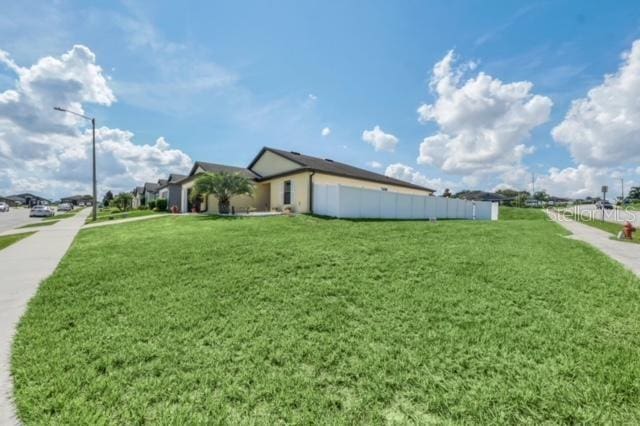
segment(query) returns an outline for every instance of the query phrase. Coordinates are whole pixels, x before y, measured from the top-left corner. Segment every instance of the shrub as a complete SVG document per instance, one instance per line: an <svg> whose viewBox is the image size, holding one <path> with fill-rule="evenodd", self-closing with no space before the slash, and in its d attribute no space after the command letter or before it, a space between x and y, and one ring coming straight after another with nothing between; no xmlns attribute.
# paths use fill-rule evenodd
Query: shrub
<svg viewBox="0 0 640 426"><path fill-rule="evenodd" d="M148 206L144 205L140 205L138 208L138 210L147 210L148 208Z"/></svg>
<svg viewBox="0 0 640 426"><path fill-rule="evenodd" d="M167 200L161 198L156 201L156 209L159 211L166 211L167 209Z"/></svg>

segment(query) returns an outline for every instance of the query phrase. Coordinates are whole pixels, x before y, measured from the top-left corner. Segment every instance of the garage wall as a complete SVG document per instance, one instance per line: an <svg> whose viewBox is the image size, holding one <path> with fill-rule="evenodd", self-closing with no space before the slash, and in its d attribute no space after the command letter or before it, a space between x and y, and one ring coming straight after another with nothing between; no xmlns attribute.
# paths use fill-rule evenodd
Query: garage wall
<svg viewBox="0 0 640 426"><path fill-rule="evenodd" d="M373 218L396 219L463 219L498 220L498 204L489 202L476 202L459 199L407 194L339 185L314 184L313 197L313 209L315 214L343 218Z"/></svg>

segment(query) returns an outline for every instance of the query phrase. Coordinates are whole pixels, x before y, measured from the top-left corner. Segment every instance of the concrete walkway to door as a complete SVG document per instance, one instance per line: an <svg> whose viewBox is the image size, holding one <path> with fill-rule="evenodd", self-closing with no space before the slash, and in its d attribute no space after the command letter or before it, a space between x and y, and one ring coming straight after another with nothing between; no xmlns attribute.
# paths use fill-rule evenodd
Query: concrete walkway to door
<svg viewBox="0 0 640 426"><path fill-rule="evenodd" d="M53 272L73 241L76 235L84 223L91 209L86 209L70 218L64 219L54 225L37 229L36 233L0 251L0 425L14 425L19 423L16 417L12 397L12 379L10 373L10 361L11 347L16 325L25 311L28 302L36 292L40 283Z"/></svg>
<svg viewBox="0 0 640 426"><path fill-rule="evenodd" d="M611 234L602 230L578 222L570 219L564 215L547 209L547 213L550 218L572 233L569 237L570 238L586 242L620 263L640 277L640 244L629 242L620 241L613 239Z"/></svg>

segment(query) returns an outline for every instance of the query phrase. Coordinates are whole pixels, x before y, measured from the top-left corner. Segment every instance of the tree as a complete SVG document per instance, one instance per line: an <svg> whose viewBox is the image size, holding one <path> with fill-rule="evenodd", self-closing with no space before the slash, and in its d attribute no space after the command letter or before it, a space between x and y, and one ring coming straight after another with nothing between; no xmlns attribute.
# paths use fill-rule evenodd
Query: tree
<svg viewBox="0 0 640 426"><path fill-rule="evenodd" d="M133 196L131 193L120 193L111 200L110 205L116 207L122 211L128 211L131 207Z"/></svg>
<svg viewBox="0 0 640 426"><path fill-rule="evenodd" d="M198 199L202 196L212 195L217 197L219 213L228 215L229 211L230 201L233 196L244 195L251 195L253 191L253 186L249 178L236 173L231 173L221 172L219 173L205 173L200 175L196 180L193 187L190 200L194 201Z"/></svg>
<svg viewBox="0 0 640 426"><path fill-rule="evenodd" d="M640 187L636 186L632 187L631 187L629 192L628 194L628 198L635 200L640 199Z"/></svg>
<svg viewBox="0 0 640 426"><path fill-rule="evenodd" d="M452 193L451 193L449 188L446 188L444 191L442 196L448 198L452 196Z"/></svg>
<svg viewBox="0 0 640 426"><path fill-rule="evenodd" d="M495 192L508 198L514 198L518 196L519 194L519 192L513 189L505 188L507 189L500 189Z"/></svg>
<svg viewBox="0 0 640 426"><path fill-rule="evenodd" d="M540 190L542 191L536 191L533 196L534 199L540 201L548 201L549 197L545 190Z"/></svg>
<svg viewBox="0 0 640 426"><path fill-rule="evenodd" d="M106 207L108 207L110 202L112 201L114 197L113 193L110 190L104 195L103 200L103 205Z"/></svg>

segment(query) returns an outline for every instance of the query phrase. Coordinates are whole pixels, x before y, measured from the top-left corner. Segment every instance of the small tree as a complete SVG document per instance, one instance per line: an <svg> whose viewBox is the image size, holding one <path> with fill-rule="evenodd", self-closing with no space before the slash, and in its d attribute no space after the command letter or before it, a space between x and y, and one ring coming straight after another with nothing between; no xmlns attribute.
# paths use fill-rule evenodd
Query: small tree
<svg viewBox="0 0 640 426"><path fill-rule="evenodd" d="M452 196L452 193L451 193L449 188L446 188L444 191L442 196L446 198L448 198Z"/></svg>
<svg viewBox="0 0 640 426"><path fill-rule="evenodd" d="M199 176L196 180L192 190L191 196L192 202L202 196L213 195L218 199L218 205L219 213L228 215L229 211L230 201L233 196L244 195L251 195L253 191L253 187L249 178L236 173L234 174L223 172L218 173L205 173Z"/></svg>
<svg viewBox="0 0 640 426"><path fill-rule="evenodd" d="M104 196L103 199L103 203L104 207L108 207L110 203L113 199L114 197L113 193L109 190Z"/></svg>
<svg viewBox="0 0 640 426"><path fill-rule="evenodd" d="M628 194L628 198L635 200L636 200L640 199L640 187L636 186L633 187L632 186Z"/></svg>
<svg viewBox="0 0 640 426"><path fill-rule="evenodd" d="M130 209L132 202L133 197L131 193L120 193L114 197L110 203L110 205L116 207L122 211L126 211Z"/></svg>

